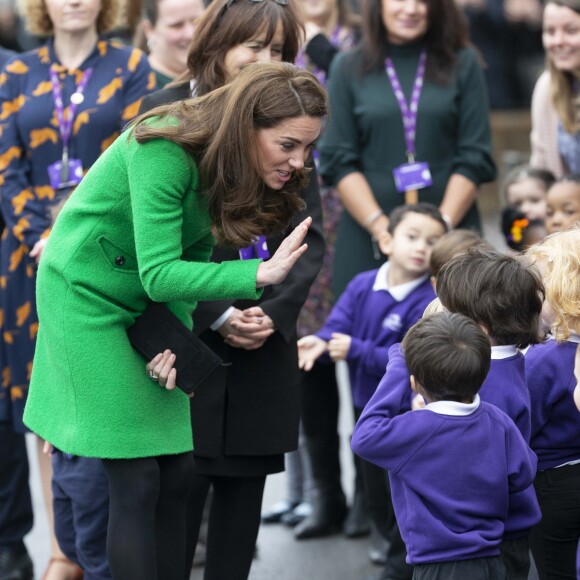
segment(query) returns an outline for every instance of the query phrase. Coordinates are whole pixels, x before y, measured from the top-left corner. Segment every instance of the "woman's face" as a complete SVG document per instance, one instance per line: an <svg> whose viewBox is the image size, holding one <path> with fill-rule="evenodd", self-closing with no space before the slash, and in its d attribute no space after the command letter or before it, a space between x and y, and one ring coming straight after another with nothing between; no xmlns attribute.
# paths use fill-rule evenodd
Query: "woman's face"
<svg viewBox="0 0 580 580"><path fill-rule="evenodd" d="M63 33L72 34L81 33L91 30L96 30L96 23L102 7L101 0L44 0L55 34Z"/></svg>
<svg viewBox="0 0 580 580"><path fill-rule="evenodd" d="M557 69L563 71L580 71L580 14L565 6L560 6L549 2L544 9L543 24L543 44L548 57Z"/></svg>
<svg viewBox="0 0 580 580"><path fill-rule="evenodd" d="M303 17L306 22L313 22L321 26L326 22L330 20L333 15L338 12L338 5L337 0L301 0L302 13Z"/></svg>
<svg viewBox="0 0 580 580"><path fill-rule="evenodd" d="M270 43L266 43L267 32L265 28L260 31L252 38L243 43L233 47L227 51L224 60L224 67L228 80L235 78L243 66L254 62L267 63L274 61L282 61L283 46L285 42L282 24L279 21Z"/></svg>
<svg viewBox="0 0 580 580"><path fill-rule="evenodd" d="M204 7L202 0L161 0L158 5L158 16L154 27L148 21L144 21L144 29L148 42L151 55L165 70L174 71L176 76L187 69L187 56L195 28L194 21L202 14Z"/></svg>
<svg viewBox="0 0 580 580"><path fill-rule="evenodd" d="M296 170L302 169L321 130L321 119L317 117L303 116L287 119L276 126L268 129L260 129L256 131L256 154L257 164L263 180L270 188L276 190L281 189L289 181Z"/></svg>
<svg viewBox="0 0 580 580"><path fill-rule="evenodd" d="M546 210L547 206L546 199L547 195L544 185L540 180L533 178L525 178L511 184L507 190L507 201L509 205L514 207L523 212L529 220L544 220L546 215Z"/></svg>
<svg viewBox="0 0 580 580"><path fill-rule="evenodd" d="M381 0L381 12L383 24L387 33L387 37L390 43L400 45L409 43L418 40L426 34L428 26L428 6L426 0Z"/></svg>
<svg viewBox="0 0 580 580"><path fill-rule="evenodd" d="M545 222L548 233L553 233L567 230L580 220L580 184L570 181L565 181L554 184L550 189L547 196L547 210Z"/></svg>

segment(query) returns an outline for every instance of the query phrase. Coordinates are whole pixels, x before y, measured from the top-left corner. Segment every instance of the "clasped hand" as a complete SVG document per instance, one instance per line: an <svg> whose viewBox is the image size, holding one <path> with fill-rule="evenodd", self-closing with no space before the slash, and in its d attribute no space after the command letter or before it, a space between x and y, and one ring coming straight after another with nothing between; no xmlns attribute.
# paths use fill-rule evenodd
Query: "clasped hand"
<svg viewBox="0 0 580 580"><path fill-rule="evenodd" d="M242 348L246 350L254 350L260 348L265 342L275 331L275 325L272 319L263 311L261 307L257 306L242 311L236 308L224 324L218 330L226 343L235 348Z"/></svg>

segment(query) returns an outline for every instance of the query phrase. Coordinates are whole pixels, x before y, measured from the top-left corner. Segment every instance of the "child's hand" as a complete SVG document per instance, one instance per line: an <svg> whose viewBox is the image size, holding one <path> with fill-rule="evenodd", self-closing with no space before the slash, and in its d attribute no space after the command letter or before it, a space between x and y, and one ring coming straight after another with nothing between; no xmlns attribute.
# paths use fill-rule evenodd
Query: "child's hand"
<svg viewBox="0 0 580 580"><path fill-rule="evenodd" d="M309 335L298 340L297 344L298 348L299 368L309 372L312 368L315 362L327 349L327 343L323 340L313 335Z"/></svg>
<svg viewBox="0 0 580 580"><path fill-rule="evenodd" d="M50 443L47 441L45 441L43 447L43 454L50 456L52 456L52 455L54 451L54 446Z"/></svg>
<svg viewBox="0 0 580 580"><path fill-rule="evenodd" d="M416 394L413 398L411 402L411 407L412 411L422 409L426 407L426 403L425 400L422 395L418 394Z"/></svg>
<svg viewBox="0 0 580 580"><path fill-rule="evenodd" d="M328 351L330 356L333 361L338 361L346 359L350 348L351 342L351 336L345 334L337 333L333 333L331 339L328 344Z"/></svg>

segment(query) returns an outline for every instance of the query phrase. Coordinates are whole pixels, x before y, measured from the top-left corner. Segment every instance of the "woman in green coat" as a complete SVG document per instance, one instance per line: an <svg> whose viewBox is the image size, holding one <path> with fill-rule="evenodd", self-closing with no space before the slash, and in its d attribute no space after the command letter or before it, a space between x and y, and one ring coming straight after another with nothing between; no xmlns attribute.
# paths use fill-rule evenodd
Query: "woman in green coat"
<svg viewBox="0 0 580 580"><path fill-rule="evenodd" d="M185 567L185 504L189 490L188 477L192 468L192 439L188 397L180 391L164 389L145 372L145 362L130 345L126 331L151 301L166 303L184 324L192 327L191 313L199 300L257 297L265 285L280 283L306 248L302 242L311 220L305 220L268 261L242 260L217 264L208 262L215 239L240 247L249 245L257 236L283 230L302 203L297 194L307 178L303 164L319 134L326 107L325 92L312 75L287 64L248 65L234 82L201 98L159 108L142 117L109 148L88 173L59 216L40 261L37 296L40 326L29 397L24 419L28 427L65 453L103 459L110 486L110 514L107 551L114 579L182 579Z"/></svg>

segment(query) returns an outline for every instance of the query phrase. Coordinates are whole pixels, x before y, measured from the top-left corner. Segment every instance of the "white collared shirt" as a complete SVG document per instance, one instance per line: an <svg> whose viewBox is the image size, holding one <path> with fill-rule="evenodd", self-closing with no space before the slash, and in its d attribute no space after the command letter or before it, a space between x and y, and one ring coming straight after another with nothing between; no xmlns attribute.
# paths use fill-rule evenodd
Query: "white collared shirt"
<svg viewBox="0 0 580 580"><path fill-rule="evenodd" d="M480 398L478 394L476 394L472 403L468 404L446 400L429 403L426 407L419 410L428 410L440 415L463 416L467 416L475 412L480 405Z"/></svg>
<svg viewBox="0 0 580 580"><path fill-rule="evenodd" d="M425 281L430 277L428 273L415 280L395 286L389 288L388 281L388 274L390 267L390 263L386 262L378 270L373 287L373 291L388 291L397 302L402 302L405 298Z"/></svg>
<svg viewBox="0 0 580 580"><path fill-rule="evenodd" d="M519 351L516 345L500 345L496 346L491 346L491 360L499 360L509 358L517 355Z"/></svg>

